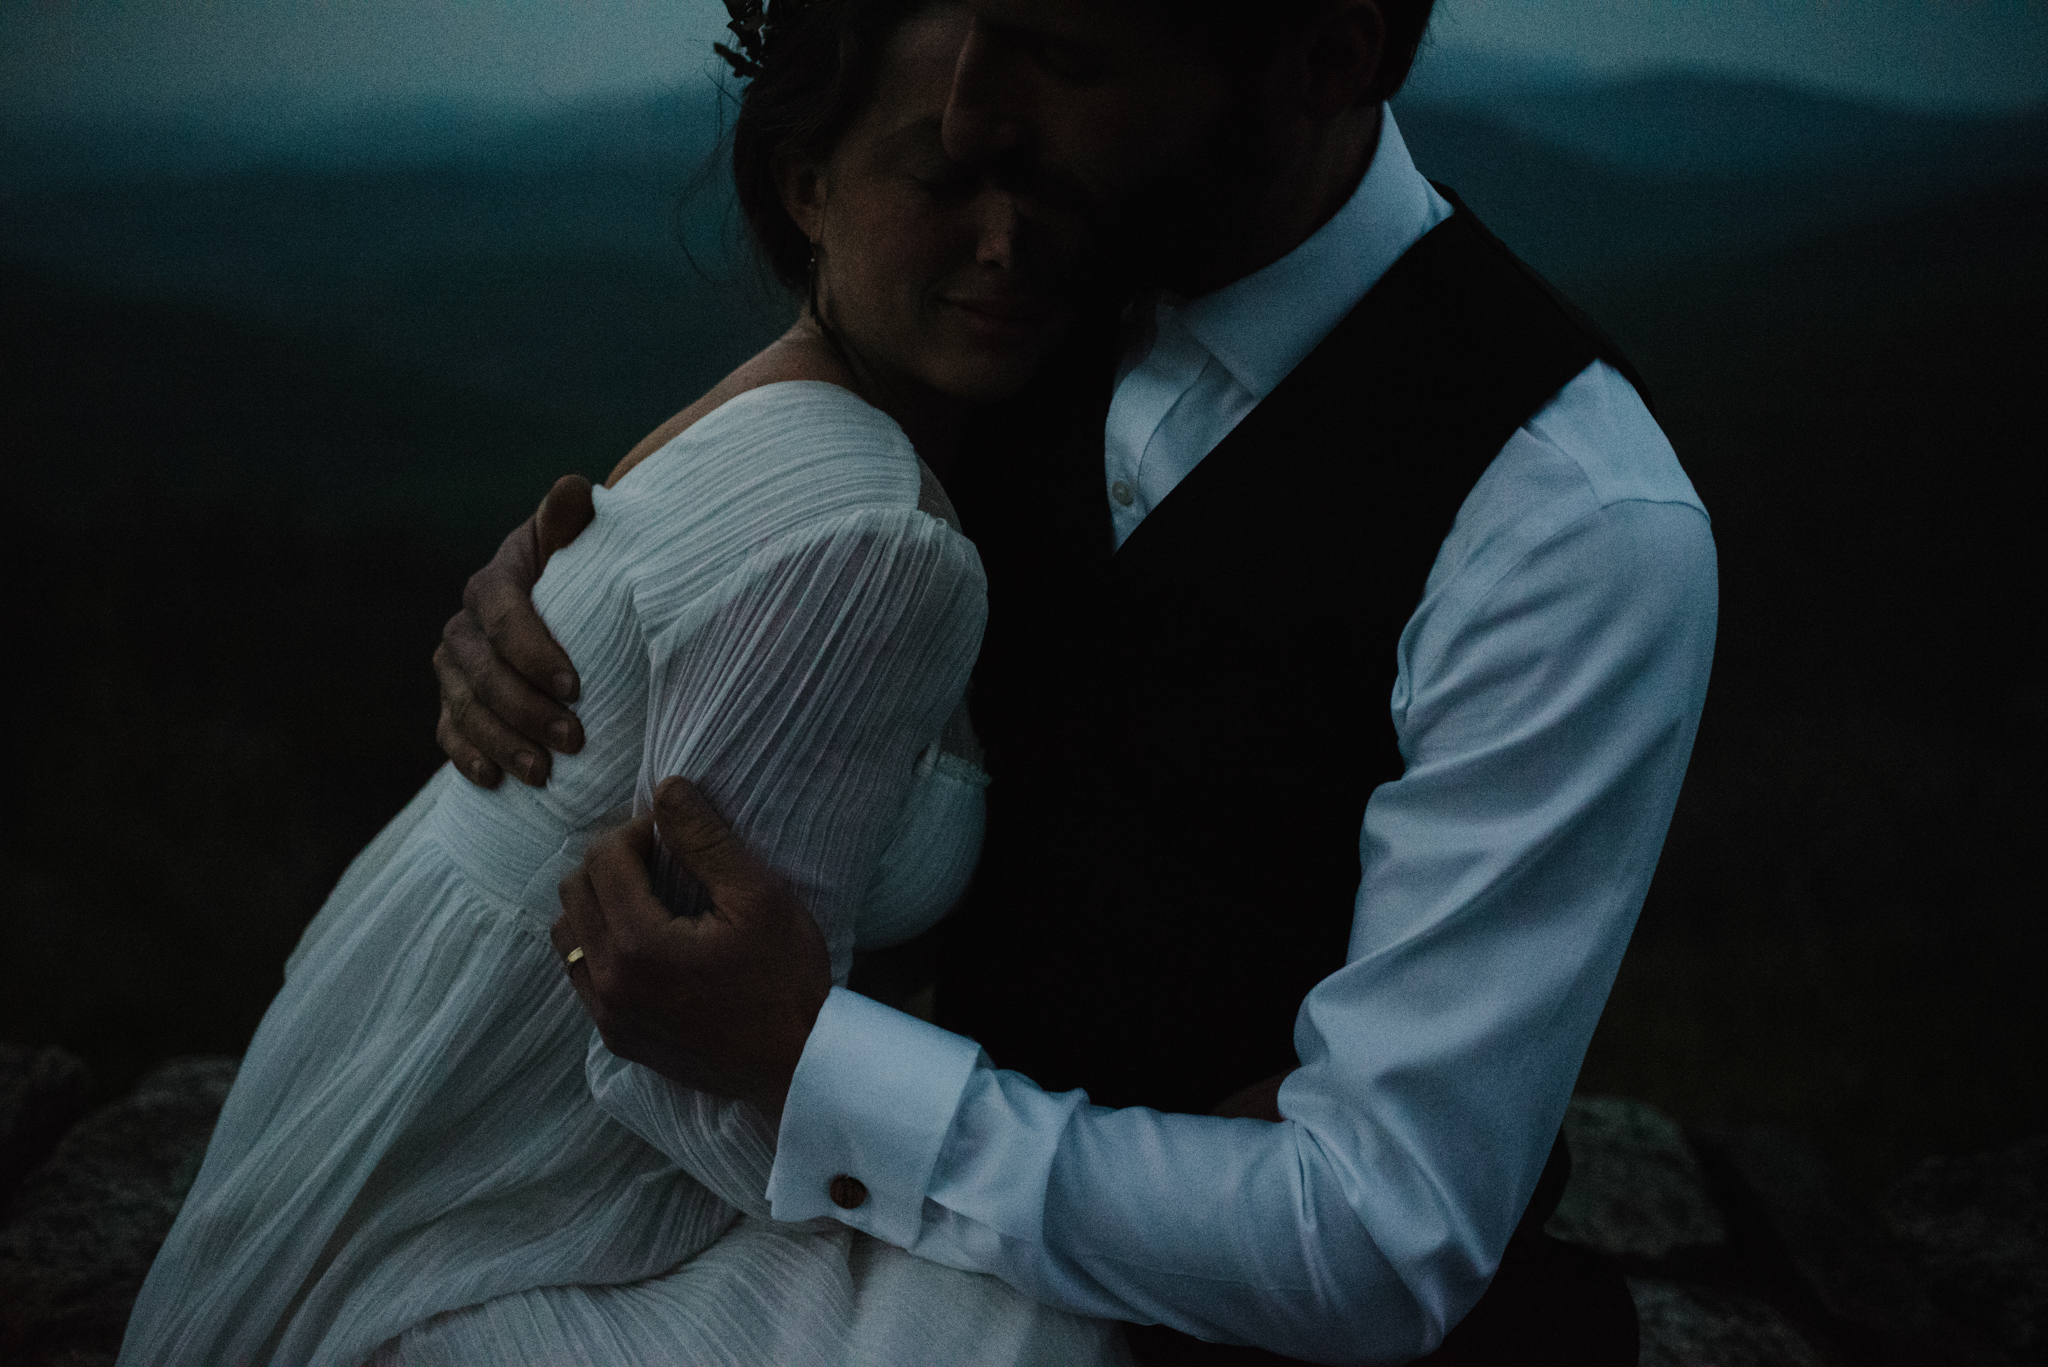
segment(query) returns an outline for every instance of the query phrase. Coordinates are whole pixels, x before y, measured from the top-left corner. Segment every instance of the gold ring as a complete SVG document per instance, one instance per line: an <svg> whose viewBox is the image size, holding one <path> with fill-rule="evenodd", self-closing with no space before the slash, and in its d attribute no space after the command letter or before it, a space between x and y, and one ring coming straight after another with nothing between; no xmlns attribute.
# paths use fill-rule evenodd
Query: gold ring
<svg viewBox="0 0 2048 1367"><path fill-rule="evenodd" d="M565 967L572 967L577 963L585 958L585 951L580 947L574 947L565 958Z"/></svg>

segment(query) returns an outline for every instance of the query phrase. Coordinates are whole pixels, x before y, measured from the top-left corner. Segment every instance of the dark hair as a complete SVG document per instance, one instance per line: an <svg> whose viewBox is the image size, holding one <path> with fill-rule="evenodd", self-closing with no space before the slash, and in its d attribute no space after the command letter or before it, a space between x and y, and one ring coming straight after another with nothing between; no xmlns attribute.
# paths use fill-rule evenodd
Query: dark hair
<svg viewBox="0 0 2048 1367"><path fill-rule="evenodd" d="M852 124L872 93L882 51L901 24L934 0L773 0L773 22L765 29L755 73L743 89L732 131L732 163L738 204L770 272L787 287L801 293L808 279L812 246L785 211L776 177L776 162L785 151L824 158ZM1434 0L1377 0L1386 26L1386 51L1368 99L1388 99L1404 84L1433 11ZM1217 36L1218 59L1239 65L1259 43L1247 33L1245 0L1170 0L1177 20L1192 20ZM1276 36L1306 9L1306 0L1261 0L1258 30ZM785 7L798 17L784 19Z"/></svg>
<svg viewBox="0 0 2048 1367"><path fill-rule="evenodd" d="M1262 0L1254 7L1240 0L1154 0L1175 23L1192 30L1196 41L1217 63L1240 70L1268 54L1289 26L1306 15L1310 0ZM1406 82L1433 12L1435 0L1376 0L1385 26L1385 50L1366 99L1375 104L1392 98Z"/></svg>
<svg viewBox="0 0 2048 1367"><path fill-rule="evenodd" d="M1429 24L1435 0L1378 0L1386 29L1386 50L1367 98L1376 101L1384 101L1392 98L1406 82Z"/></svg>
<svg viewBox="0 0 2048 1367"><path fill-rule="evenodd" d="M873 91L881 53L899 26L930 0L811 0L794 20L775 22L766 32L758 71L744 88L732 132L732 162L738 203L768 268L784 285L801 292L807 280L812 247L785 210L776 178L776 161L786 152L823 158L854 122ZM789 0L774 6L777 20Z"/></svg>

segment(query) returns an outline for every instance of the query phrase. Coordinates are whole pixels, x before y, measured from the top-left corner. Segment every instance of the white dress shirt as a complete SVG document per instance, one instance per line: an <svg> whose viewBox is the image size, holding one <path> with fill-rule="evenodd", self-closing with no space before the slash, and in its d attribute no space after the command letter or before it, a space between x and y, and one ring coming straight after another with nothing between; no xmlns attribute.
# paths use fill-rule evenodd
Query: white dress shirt
<svg viewBox="0 0 2048 1367"><path fill-rule="evenodd" d="M1298 1068L1280 1090L1283 1124L1094 1107L1080 1091L1051 1095L961 1038L841 989L831 993L803 1054L784 1113L768 1196L778 1220L830 1216L942 1264L991 1273L1047 1303L1331 1362L1401 1360L1430 1351L1483 1290L1538 1178L1639 910L1669 823L1703 702L1716 620L1715 556L1705 513L1665 438L1628 382L1596 362L1512 436L1464 502L1396 648L1398 673L1390 699L1361 686L1360 706L1388 704L1407 770L1371 795L1361 834L1362 877L1346 959L1309 993L1295 1021ZM1129 357L1108 417L1105 482L1118 542L1338 323L1403 252L1451 211L1415 169L1389 112L1373 162L1345 207L1290 256L1205 298L1160 303L1155 334ZM864 1182L869 1197L849 1211L828 1196L840 1173ZM1275 469L1275 497L1311 497Z"/></svg>
<svg viewBox="0 0 2048 1367"><path fill-rule="evenodd" d="M1124 360L1105 426L1106 474L1115 542L1118 547L1171 490L1328 335L1407 248L1452 213L1451 207L1417 171L1387 110L1380 144L1361 184L1337 215L1290 254L1229 286L1192 301L1163 296Z"/></svg>

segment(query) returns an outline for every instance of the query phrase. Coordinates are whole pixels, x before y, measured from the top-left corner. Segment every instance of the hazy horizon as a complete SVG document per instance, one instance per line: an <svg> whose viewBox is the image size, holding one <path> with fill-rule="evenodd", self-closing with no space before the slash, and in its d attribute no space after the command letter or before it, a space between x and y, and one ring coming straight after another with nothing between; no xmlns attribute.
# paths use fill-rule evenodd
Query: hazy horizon
<svg viewBox="0 0 2048 1367"><path fill-rule="evenodd" d="M140 7L95 0L53 6L37 0L0 0L0 118L15 139L59 131L189 122L225 123L225 134L255 141L365 115L437 104L488 112L544 114L607 97L686 89L719 69L709 50L726 16L717 0L584 0L540 6L502 1L359 0L345 7L300 0L220 0L204 6ZM1609 80L1676 68L1778 82L1811 91L1907 107L1993 112L2048 102L2048 5L2012 0L1967 5L1887 0L1694 3L1656 0L1442 0L1418 74L1422 89L1469 95L1496 81Z"/></svg>

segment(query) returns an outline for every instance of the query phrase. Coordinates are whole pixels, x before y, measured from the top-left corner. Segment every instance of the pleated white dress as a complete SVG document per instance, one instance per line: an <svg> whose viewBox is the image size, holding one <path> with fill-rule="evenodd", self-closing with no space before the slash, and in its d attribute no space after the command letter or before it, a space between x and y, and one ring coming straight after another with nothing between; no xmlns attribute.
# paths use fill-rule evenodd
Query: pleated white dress
<svg viewBox="0 0 2048 1367"><path fill-rule="evenodd" d="M900 428L843 388L790 381L746 392L710 414L597 498L596 521L549 565L534 600L584 676L585 751L559 760L547 788L474 789L444 770L352 866L304 936L249 1051L188 1199L141 1293L119 1358L124 1367L407 1364L1109 1363L1128 1360L1116 1327L1038 1306L994 1279L930 1265L833 1222L775 1223L764 1199L774 1137L751 1109L678 1087L602 1048L547 939L557 888L593 832L648 802L653 782L676 772L698 781L748 844L794 884L819 922L842 983L855 945L901 940L941 915L963 888L979 849L983 777L937 742L961 699L986 617L984 580L971 544L919 507L920 467Z"/></svg>

